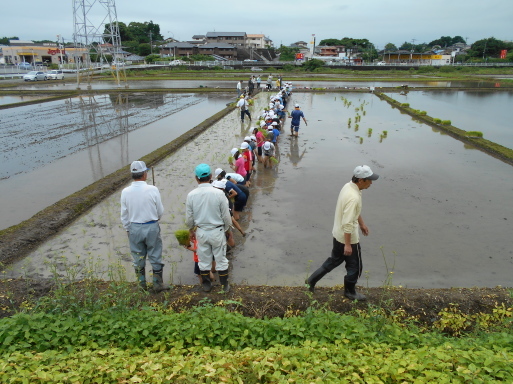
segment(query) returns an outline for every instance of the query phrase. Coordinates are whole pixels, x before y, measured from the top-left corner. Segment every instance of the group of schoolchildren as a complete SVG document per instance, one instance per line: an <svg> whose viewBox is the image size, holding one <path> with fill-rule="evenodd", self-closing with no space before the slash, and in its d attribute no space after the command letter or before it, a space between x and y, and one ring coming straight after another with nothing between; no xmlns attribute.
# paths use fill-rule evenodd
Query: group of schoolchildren
<svg viewBox="0 0 513 384"><path fill-rule="evenodd" d="M246 205L250 195L251 177L256 171L255 166L256 162L263 164L264 168L272 168L274 163L278 163L276 156L276 147L287 115L286 111L287 101L291 94L292 83L285 83L278 93L270 97L269 105L259 114L259 127L253 127L251 136L246 136L238 148L233 148L228 159L232 172L228 172L220 168L215 169L212 187L223 190L228 200L233 226L245 237L245 233L238 222L240 215ZM244 115L248 115L251 121L251 115L248 109L248 100L250 96L244 92L240 97L237 105L241 113L241 121L244 122ZM194 252L195 272L202 284L202 280L199 272L197 250L197 243L184 247ZM294 113L299 111L304 120L304 115L299 109L299 105L295 103L295 110L290 114L293 119L291 127L291 136L294 132ZM232 248L235 244L233 234L229 233L227 237L227 244ZM215 260L212 265L210 280L214 281Z"/></svg>

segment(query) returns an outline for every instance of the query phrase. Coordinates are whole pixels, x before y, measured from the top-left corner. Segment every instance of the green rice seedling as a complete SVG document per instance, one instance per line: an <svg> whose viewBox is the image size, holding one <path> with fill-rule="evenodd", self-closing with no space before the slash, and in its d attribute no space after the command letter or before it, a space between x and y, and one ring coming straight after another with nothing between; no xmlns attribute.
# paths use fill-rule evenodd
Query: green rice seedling
<svg viewBox="0 0 513 384"><path fill-rule="evenodd" d="M363 142L363 137L358 138L360 139L360 144L364 143Z"/></svg>
<svg viewBox="0 0 513 384"><path fill-rule="evenodd" d="M441 119L437 118L435 118L434 117L433 122L439 124L441 123Z"/></svg>
<svg viewBox="0 0 513 384"><path fill-rule="evenodd" d="M467 137L482 138L483 138L483 133L480 131L467 131L466 134Z"/></svg>
<svg viewBox="0 0 513 384"><path fill-rule="evenodd" d="M355 124L355 129L359 129L359 124Z"/></svg>
<svg viewBox="0 0 513 384"><path fill-rule="evenodd" d="M366 115L366 111L364 109L363 113L364 117Z"/></svg>
<svg viewBox="0 0 513 384"><path fill-rule="evenodd" d="M234 157L230 155L229 157L228 155L228 162L229 164L233 164L234 158Z"/></svg>
<svg viewBox="0 0 513 384"><path fill-rule="evenodd" d="M180 229L180 230L175 231L175 236L177 240L180 245L190 245L189 230L184 229Z"/></svg>
<svg viewBox="0 0 513 384"><path fill-rule="evenodd" d="M372 127L371 129L370 127L368 130L368 135L371 136L373 131Z"/></svg>
<svg viewBox="0 0 513 384"><path fill-rule="evenodd" d="M441 123L443 125L451 125L451 120L442 120Z"/></svg>
<svg viewBox="0 0 513 384"><path fill-rule="evenodd" d="M278 159L277 160L274 156L269 159L275 164L277 164L279 162Z"/></svg>
<svg viewBox="0 0 513 384"><path fill-rule="evenodd" d="M408 103L401 103L401 106L404 107L408 107L411 105Z"/></svg>
<svg viewBox="0 0 513 384"><path fill-rule="evenodd" d="M389 131L385 130L383 132L383 137L387 137L388 132Z"/></svg>

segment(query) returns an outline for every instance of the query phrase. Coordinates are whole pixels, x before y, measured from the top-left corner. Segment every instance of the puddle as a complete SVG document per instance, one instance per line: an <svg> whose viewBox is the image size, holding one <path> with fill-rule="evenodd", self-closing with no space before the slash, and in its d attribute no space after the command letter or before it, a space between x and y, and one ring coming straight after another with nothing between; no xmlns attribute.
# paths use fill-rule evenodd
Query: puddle
<svg viewBox="0 0 513 384"><path fill-rule="evenodd" d="M0 160L4 165L0 171L0 194L5 197L0 202L0 229L6 228L28 218L48 206L130 163L134 159L149 153L174 139L203 121L207 117L224 108L232 99L226 94L106 94L94 96L79 97L14 108L2 111L2 116Z"/></svg>
<svg viewBox="0 0 513 384"><path fill-rule="evenodd" d="M430 127L416 122L371 94L325 94L295 93L291 102L300 104L308 121L308 127L302 125L299 139L290 138L285 130L279 144L280 163L273 171L258 166L247 212L242 214L241 225L249 235L244 239L236 232L237 245L231 257L233 269L231 279L236 283L301 286L309 272L316 268L330 255L334 208L340 188L349 180L355 165L367 164L382 176L363 195L364 202L362 214L370 230L370 236L361 239L364 272L358 284L378 287L392 275L392 284L415 288L473 287L512 286L513 252L511 248L513 205L509 204L513 195L512 167L476 150L468 149L460 142ZM119 221L119 192L95 207L62 232L41 246L27 258L8 268L6 276L49 276L53 270L63 275L94 270L100 278L109 278L108 265L126 267L126 278L134 280L128 242ZM173 234L183 223L185 197L194 188L193 169L197 163L206 162L215 167L227 167L227 155L232 147L239 144L250 129L250 123L241 125L235 111L155 167L156 179L166 211L161 223L164 245L165 281L177 284L197 284L191 253L178 246ZM327 275L318 285L323 286L342 284L345 270L342 266ZM356 111L363 104L364 115L360 109L361 120L357 131L354 125ZM266 94L260 94L255 107L267 104ZM343 96L352 102L351 107L344 107ZM389 131L386 138L379 138L383 130ZM347 122L350 117L353 123L349 129Z"/></svg>
<svg viewBox="0 0 513 384"><path fill-rule="evenodd" d="M0 95L0 105L4 105L17 103L36 100L43 99L48 96L24 96Z"/></svg>
<svg viewBox="0 0 513 384"><path fill-rule="evenodd" d="M513 92L457 91L440 91L436 90L427 92L410 92L406 95L392 94L386 95L402 103L407 102L413 108L427 111L429 116L446 120L451 120L453 126L469 131L482 131L484 138L509 148L513 149L513 128L511 128L511 105L513 105Z"/></svg>

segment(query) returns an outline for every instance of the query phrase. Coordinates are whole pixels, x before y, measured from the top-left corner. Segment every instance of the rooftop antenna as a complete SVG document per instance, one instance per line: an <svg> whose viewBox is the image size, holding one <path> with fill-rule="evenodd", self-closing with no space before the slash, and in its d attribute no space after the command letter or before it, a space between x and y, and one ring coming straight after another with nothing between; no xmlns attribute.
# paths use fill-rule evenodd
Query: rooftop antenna
<svg viewBox="0 0 513 384"><path fill-rule="evenodd" d="M121 63L123 59L122 49L115 0L73 0L73 11L74 29L73 40L76 48L83 48L83 54L77 53L73 59L76 67L77 81L77 89L80 89L80 84L84 76L87 80L87 88L91 90L91 76L94 70L102 67L104 63L108 64L107 54L111 56L113 63ZM125 67L113 64L113 73L118 87L120 87L123 80L125 88L127 87ZM96 59L99 63L92 63L91 58L91 54L96 54Z"/></svg>

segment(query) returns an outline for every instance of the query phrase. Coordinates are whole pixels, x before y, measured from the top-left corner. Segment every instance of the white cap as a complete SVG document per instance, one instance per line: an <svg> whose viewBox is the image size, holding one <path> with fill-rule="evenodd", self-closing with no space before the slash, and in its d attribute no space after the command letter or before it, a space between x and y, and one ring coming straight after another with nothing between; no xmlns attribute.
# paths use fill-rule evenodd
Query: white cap
<svg viewBox="0 0 513 384"><path fill-rule="evenodd" d="M233 156L238 152L238 149L236 148L232 148L231 153L232 157Z"/></svg>
<svg viewBox="0 0 513 384"><path fill-rule="evenodd" d="M373 173L370 167L366 165L362 165L364 166L358 166L354 169L353 174L356 178L363 179L377 180L380 176L374 173Z"/></svg>
<svg viewBox="0 0 513 384"><path fill-rule="evenodd" d="M276 122L271 123L272 126L275 126L279 124Z"/></svg>
<svg viewBox="0 0 513 384"><path fill-rule="evenodd" d="M133 161L130 168L132 173L137 173L144 172L149 170L146 165L145 162L141 161Z"/></svg>
<svg viewBox="0 0 513 384"><path fill-rule="evenodd" d="M223 172L223 169L219 168L217 168L214 173L214 176L217 178L218 175Z"/></svg>
<svg viewBox="0 0 513 384"><path fill-rule="evenodd" d="M260 127L264 127L266 125L265 121L263 121L260 123Z"/></svg>
<svg viewBox="0 0 513 384"><path fill-rule="evenodd" d="M242 144L241 142L240 148L243 149L247 149L249 148L249 144L247 142L243 142Z"/></svg>
<svg viewBox="0 0 513 384"><path fill-rule="evenodd" d="M255 135L251 135L253 136L250 136L250 138L252 141L256 141L257 140Z"/></svg>
<svg viewBox="0 0 513 384"><path fill-rule="evenodd" d="M271 147L271 143L269 142L265 142L263 146L264 151L265 150L269 150Z"/></svg>
<svg viewBox="0 0 513 384"><path fill-rule="evenodd" d="M247 136L244 138L244 141L251 141L251 137Z"/></svg>
<svg viewBox="0 0 513 384"><path fill-rule="evenodd" d="M299 108L299 104L297 102L295 105L296 108Z"/></svg>
<svg viewBox="0 0 513 384"><path fill-rule="evenodd" d="M226 180L224 179L222 180L214 180L212 183L212 187L218 188L221 189L225 189L226 187Z"/></svg>

